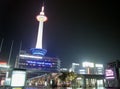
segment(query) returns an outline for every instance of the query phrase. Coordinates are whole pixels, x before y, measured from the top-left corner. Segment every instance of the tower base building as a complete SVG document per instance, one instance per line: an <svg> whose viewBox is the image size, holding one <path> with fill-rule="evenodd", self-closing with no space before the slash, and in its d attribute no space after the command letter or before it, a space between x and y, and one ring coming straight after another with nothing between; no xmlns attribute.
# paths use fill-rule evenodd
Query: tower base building
<svg viewBox="0 0 120 89"><path fill-rule="evenodd" d="M26 53L20 53L16 60L18 60L16 62L16 66L17 68L26 69L29 71L33 71L46 72L59 72L60 70L60 59L59 58L55 58L43 56L34 55Z"/></svg>

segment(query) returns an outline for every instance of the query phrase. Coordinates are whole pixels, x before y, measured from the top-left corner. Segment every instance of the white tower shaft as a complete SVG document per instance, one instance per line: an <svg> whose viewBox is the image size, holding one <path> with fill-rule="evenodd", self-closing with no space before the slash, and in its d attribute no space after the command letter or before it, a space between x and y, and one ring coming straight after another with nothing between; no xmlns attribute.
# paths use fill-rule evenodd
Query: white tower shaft
<svg viewBox="0 0 120 89"><path fill-rule="evenodd" d="M41 49L42 49L42 45L43 33L43 26L44 22L48 19L47 18L44 14L44 6L42 6L40 14L37 16L37 19L39 22L38 35L37 37L36 48Z"/></svg>
<svg viewBox="0 0 120 89"><path fill-rule="evenodd" d="M43 22L40 21L39 23L38 34L37 39L36 48L38 48L42 49L42 45L43 33Z"/></svg>

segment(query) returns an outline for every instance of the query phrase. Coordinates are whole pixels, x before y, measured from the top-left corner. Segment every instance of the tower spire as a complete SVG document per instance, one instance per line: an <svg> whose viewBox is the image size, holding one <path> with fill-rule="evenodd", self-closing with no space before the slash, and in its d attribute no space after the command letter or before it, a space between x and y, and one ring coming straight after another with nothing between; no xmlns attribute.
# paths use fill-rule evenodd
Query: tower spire
<svg viewBox="0 0 120 89"><path fill-rule="evenodd" d="M44 15L43 16L45 15L44 10L44 4L41 9L40 15Z"/></svg>

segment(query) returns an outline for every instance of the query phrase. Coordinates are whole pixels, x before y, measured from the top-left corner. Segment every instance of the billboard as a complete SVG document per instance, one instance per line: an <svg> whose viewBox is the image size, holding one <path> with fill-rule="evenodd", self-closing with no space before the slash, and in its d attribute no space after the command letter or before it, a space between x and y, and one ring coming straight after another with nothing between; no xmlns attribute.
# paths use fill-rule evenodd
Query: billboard
<svg viewBox="0 0 120 89"><path fill-rule="evenodd" d="M106 69L105 72L105 78L108 79L114 79L115 77L115 73L114 68L109 68L111 69Z"/></svg>
<svg viewBox="0 0 120 89"><path fill-rule="evenodd" d="M23 87L25 85L26 75L26 70L22 69L14 69L12 72L11 86L14 87Z"/></svg>

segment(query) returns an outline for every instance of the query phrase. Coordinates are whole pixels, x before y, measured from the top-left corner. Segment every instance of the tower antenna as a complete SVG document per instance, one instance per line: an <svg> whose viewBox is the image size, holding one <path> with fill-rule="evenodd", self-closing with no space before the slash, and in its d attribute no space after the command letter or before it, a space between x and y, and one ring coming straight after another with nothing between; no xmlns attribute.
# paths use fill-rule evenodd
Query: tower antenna
<svg viewBox="0 0 120 89"><path fill-rule="evenodd" d="M4 39L2 39L0 47L0 54L1 52Z"/></svg>

